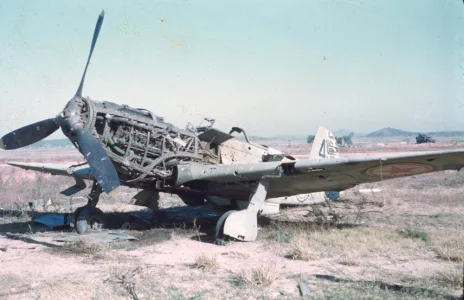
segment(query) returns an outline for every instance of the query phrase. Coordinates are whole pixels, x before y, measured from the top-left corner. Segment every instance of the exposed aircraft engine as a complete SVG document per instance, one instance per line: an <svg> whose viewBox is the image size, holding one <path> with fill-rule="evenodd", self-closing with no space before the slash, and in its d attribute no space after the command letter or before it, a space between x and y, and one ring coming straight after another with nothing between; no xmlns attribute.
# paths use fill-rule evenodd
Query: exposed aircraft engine
<svg viewBox="0 0 464 300"><path fill-rule="evenodd" d="M165 185L171 185L176 165L189 162L199 162L203 160L201 146L195 132L181 129L164 122L163 118L156 116L149 111L144 109L132 108L126 105L119 105L109 102L98 102L83 98L89 109L85 113L91 129L94 125L96 133L106 149L109 156L114 162L120 174L121 181L130 186L136 184L145 183L151 187L155 181L158 189Z"/></svg>

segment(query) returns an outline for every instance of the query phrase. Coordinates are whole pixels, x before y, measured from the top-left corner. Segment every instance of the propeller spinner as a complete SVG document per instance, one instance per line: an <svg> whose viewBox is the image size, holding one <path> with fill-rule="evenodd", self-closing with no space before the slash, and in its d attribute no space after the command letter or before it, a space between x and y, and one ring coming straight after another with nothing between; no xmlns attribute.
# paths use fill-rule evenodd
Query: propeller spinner
<svg viewBox="0 0 464 300"><path fill-rule="evenodd" d="M82 91L88 66L94 50L97 41L104 17L104 11L102 11L98 18L96 25L88 58L80 83L75 95L67 104L64 110L58 116L31 124L16 130L7 134L0 139L0 148L6 150L18 149L35 143L49 136L61 127L68 137L77 143L81 152L84 156L102 189L107 193L111 195L115 194L120 184L118 175L114 166L111 160L102 146L84 126L84 122L81 117L81 108L85 103L82 98Z"/></svg>

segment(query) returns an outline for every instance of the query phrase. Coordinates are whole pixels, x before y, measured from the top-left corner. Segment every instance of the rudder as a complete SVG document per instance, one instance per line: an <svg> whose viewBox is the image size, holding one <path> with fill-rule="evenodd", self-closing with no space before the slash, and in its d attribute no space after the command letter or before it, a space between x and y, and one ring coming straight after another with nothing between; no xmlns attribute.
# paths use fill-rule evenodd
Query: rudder
<svg viewBox="0 0 464 300"><path fill-rule="evenodd" d="M336 139L334 135L326 128L321 126L318 129L315 136L313 144L310 151L309 158L335 158L340 157L339 147L338 147Z"/></svg>

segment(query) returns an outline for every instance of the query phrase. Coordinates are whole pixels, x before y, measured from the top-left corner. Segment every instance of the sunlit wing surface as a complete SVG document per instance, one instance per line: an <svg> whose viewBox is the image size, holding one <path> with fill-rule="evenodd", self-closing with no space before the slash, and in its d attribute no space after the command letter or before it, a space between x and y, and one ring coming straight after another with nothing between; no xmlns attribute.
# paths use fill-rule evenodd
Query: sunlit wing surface
<svg viewBox="0 0 464 300"><path fill-rule="evenodd" d="M320 159L311 159L283 162L272 162L247 164L204 166L200 165L181 166L178 175L178 185L197 180L201 180L228 183L234 182L260 180L264 175L277 174L278 168L283 168L284 172L280 177L271 179L267 196L268 198L323 191L341 191L355 186L359 184L410 176L445 170L460 170L464 165L464 150L425 152L401 155L353 157L348 158L344 157Z"/></svg>

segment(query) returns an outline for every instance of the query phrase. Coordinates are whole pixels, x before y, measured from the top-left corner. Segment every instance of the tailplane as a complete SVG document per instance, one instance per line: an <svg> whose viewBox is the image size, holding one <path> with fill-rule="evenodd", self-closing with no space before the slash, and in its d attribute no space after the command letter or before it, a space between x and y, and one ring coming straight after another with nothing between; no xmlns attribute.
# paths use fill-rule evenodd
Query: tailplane
<svg viewBox="0 0 464 300"><path fill-rule="evenodd" d="M315 159L318 158L335 158L340 157L339 147L338 147L336 139L334 135L326 128L321 126L318 129L313 142L309 156L309 158Z"/></svg>

